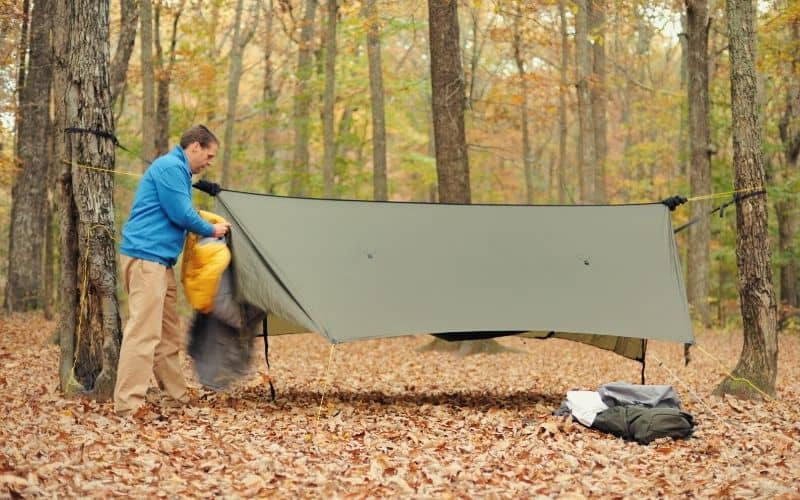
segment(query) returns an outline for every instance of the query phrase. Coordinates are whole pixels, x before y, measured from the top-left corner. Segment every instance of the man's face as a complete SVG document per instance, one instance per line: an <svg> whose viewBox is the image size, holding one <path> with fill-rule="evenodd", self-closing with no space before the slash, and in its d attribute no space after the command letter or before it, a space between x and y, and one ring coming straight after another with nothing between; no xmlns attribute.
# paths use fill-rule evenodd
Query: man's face
<svg viewBox="0 0 800 500"><path fill-rule="evenodd" d="M211 142L207 148L202 147L199 142L194 142L185 150L189 163L192 174L200 174L205 168L209 166L212 160L216 155L218 147L218 144Z"/></svg>

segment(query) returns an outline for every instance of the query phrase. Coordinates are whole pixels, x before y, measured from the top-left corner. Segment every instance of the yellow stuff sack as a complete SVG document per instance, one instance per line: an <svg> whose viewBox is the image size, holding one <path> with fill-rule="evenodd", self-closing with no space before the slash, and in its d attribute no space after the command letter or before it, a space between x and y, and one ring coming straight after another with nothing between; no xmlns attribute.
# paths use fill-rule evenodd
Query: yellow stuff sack
<svg viewBox="0 0 800 500"><path fill-rule="evenodd" d="M202 237L193 233L189 233L185 241L182 260L181 280L188 301L194 309L203 313L210 313L213 308L215 296L223 273L230 263L231 255L224 239L209 237ZM199 210L198 214L211 224L226 222L224 218L210 212Z"/></svg>

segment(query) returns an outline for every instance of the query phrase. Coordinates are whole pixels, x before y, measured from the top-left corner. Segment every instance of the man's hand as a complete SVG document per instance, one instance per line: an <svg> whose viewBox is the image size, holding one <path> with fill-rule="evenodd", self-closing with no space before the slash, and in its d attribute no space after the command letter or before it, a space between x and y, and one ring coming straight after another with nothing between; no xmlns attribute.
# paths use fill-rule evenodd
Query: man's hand
<svg viewBox="0 0 800 500"><path fill-rule="evenodd" d="M216 196L221 190L221 186L219 184L201 179L192 185L193 187L209 194L212 196Z"/></svg>
<svg viewBox="0 0 800 500"><path fill-rule="evenodd" d="M230 224L226 222L221 222L213 225L214 231L214 237L219 238L224 237L230 229Z"/></svg>

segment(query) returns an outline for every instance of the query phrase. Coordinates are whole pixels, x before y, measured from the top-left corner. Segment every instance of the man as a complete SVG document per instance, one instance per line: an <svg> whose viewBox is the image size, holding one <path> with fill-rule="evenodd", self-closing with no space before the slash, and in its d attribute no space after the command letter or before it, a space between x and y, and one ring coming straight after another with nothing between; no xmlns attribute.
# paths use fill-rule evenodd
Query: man
<svg viewBox="0 0 800 500"><path fill-rule="evenodd" d="M129 416L144 404L151 374L155 374L159 386L175 404L187 403L189 398L186 382L181 370L179 353L182 342L176 306L177 289L173 267L182 249L187 230L205 237L222 237L230 229L227 223L211 224L202 219L192 205L191 176L202 172L216 155L219 143L213 133L203 125L197 125L186 131L181 138L180 144L167 154L156 159L147 170L138 186L128 219L122 231L121 256L121 267L129 300L129 320L124 330L114 394L114 405L117 415Z"/></svg>

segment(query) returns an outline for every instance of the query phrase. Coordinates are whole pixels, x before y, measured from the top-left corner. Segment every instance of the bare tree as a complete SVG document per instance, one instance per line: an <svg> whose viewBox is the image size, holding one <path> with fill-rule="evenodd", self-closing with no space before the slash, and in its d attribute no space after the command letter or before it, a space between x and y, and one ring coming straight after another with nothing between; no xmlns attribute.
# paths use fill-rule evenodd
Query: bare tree
<svg viewBox="0 0 800 500"><path fill-rule="evenodd" d="M686 0L687 40L688 56L687 67L689 83L688 88L689 134L691 157L689 171L691 192L694 196L711 193L711 156L709 114L708 36L710 24L707 0ZM689 227L687 269L687 290L688 300L696 316L706 328L710 326L709 285L709 249L711 232L708 214L711 208L710 200L697 200L691 204L691 217L698 222Z"/></svg>
<svg viewBox="0 0 800 500"><path fill-rule="evenodd" d="M369 69L371 110L372 118L373 177L373 196L375 200L386 200L388 195L386 137L384 99L383 70L382 66L380 32L376 7L376 0L366 0L364 6L364 15L368 23L367 36L367 49Z"/></svg>
<svg viewBox="0 0 800 500"><path fill-rule="evenodd" d="M273 193L274 189L272 175L275 168L275 148L273 142L272 129L277 122L275 115L277 108L277 93L274 83L274 70L272 57L273 53L273 25L275 16L273 0L262 0L262 7L264 18L263 60L264 66L262 97L263 104L261 109L262 121L262 135L264 163L263 184L266 192Z"/></svg>
<svg viewBox="0 0 800 500"><path fill-rule="evenodd" d="M8 273L4 295L6 312L15 312L44 307L43 270L45 234L47 207L47 172L50 159L49 138L52 132L49 107L52 76L52 64L50 38L52 0L38 0L33 3L29 24L30 34L27 69L20 69L20 73L25 73L24 85L19 91L17 146L20 170L13 183L8 258Z"/></svg>
<svg viewBox="0 0 800 500"><path fill-rule="evenodd" d="M738 271L738 284L743 322L744 338L741 357L731 376L725 378L715 390L715 394L734 394L747 397L758 397L761 391L774 397L778 358L777 309L772 282L771 260L767 222L768 217L766 193L737 200L737 241L736 248ZM755 10L752 0L727 0L733 142L735 189L740 190L760 190L766 184L757 103L757 86L754 56L755 36Z"/></svg>
<svg viewBox="0 0 800 500"><path fill-rule="evenodd" d="M101 400L109 399L113 393L121 336L120 319L116 294L116 285L113 190L114 174L96 169L113 170L115 158L114 142L101 134L114 130L109 78L109 0L74 0L70 2L55 2L53 39L55 50L55 69L54 94L56 131L72 127L98 131L54 136L56 158L63 160L59 177L62 274L62 307L58 329L61 349L59 376L62 392L71 395L79 394Z"/></svg>

